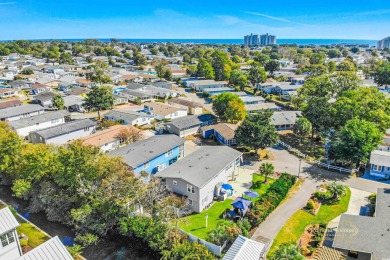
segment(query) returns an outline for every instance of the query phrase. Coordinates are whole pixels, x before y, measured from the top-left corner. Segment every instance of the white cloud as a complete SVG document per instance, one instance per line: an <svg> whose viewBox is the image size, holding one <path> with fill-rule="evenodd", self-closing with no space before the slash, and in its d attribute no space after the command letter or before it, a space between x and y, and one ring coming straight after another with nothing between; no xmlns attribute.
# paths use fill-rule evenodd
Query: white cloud
<svg viewBox="0 0 390 260"><path fill-rule="evenodd" d="M273 20L283 21L284 22L296 24L304 26L313 26L311 25L305 24L296 22L282 18L268 15L260 13L247 11L246 13L245 11L245 13L254 15L259 16L265 17Z"/></svg>

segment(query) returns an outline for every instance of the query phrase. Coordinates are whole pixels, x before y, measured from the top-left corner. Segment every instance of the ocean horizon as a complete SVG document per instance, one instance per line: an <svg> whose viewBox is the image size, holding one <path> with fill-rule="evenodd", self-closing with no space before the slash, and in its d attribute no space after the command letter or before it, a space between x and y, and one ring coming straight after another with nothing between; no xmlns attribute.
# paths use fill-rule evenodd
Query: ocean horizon
<svg viewBox="0 0 390 260"><path fill-rule="evenodd" d="M277 39L277 44L286 44L309 45L321 45L344 44L368 44L371 46L376 46L377 40L350 39ZM242 44L244 43L243 39L117 39L124 42L139 43L164 43L168 42L177 43L184 43L191 44L189 43L200 44ZM77 42L86 40L87 38L83 39L34 39L30 41L48 41L53 40L73 42ZM95 39L104 42L110 41L110 38L97 38ZM15 41L13 40L3 40L6 41Z"/></svg>

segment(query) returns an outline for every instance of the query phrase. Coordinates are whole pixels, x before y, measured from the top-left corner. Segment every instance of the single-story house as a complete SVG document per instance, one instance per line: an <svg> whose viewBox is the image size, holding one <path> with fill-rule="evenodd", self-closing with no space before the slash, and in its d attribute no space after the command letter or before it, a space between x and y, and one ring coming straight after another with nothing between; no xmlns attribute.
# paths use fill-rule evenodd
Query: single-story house
<svg viewBox="0 0 390 260"><path fill-rule="evenodd" d="M16 131L18 135L28 140L29 132L36 131L48 128L54 126L62 124L70 120L70 112L63 110L58 111L50 112L18 120L9 122L9 125Z"/></svg>
<svg viewBox="0 0 390 260"><path fill-rule="evenodd" d="M206 126L212 124L216 122L216 118L214 115L210 114L204 114L200 115L193 115L177 118L164 123L164 128L167 132L178 135L178 136L183 137L194 134L198 133L201 127Z"/></svg>
<svg viewBox="0 0 390 260"><path fill-rule="evenodd" d="M226 183L230 176L233 178L234 173L240 165L242 158L242 153L225 146L204 146L190 154L171 166L157 174L157 176L165 179L167 189L179 194L187 197L187 204L190 209L195 212L200 212L208 206L212 202L214 197L219 195L221 183Z"/></svg>
<svg viewBox="0 0 390 260"><path fill-rule="evenodd" d="M184 156L184 144L185 140L175 135L158 135L148 138L148 139L135 142L126 146L110 152L110 156L121 156L124 163L133 169L136 174L138 174L144 171L151 174L154 174L169 166L177 161Z"/></svg>
<svg viewBox="0 0 390 260"><path fill-rule="evenodd" d="M203 88L202 91L203 93L207 93L211 96L217 95L228 92L234 92L235 90L234 88L228 87L222 87L218 88Z"/></svg>
<svg viewBox="0 0 390 260"><path fill-rule="evenodd" d="M303 85L305 82L305 77L303 76L299 77L295 77L291 78L291 84L296 85Z"/></svg>
<svg viewBox="0 0 390 260"><path fill-rule="evenodd" d="M10 88L0 88L0 98L6 98L13 97L18 95L18 91L14 89Z"/></svg>
<svg viewBox="0 0 390 260"><path fill-rule="evenodd" d="M120 132L132 126L119 125L115 125L107 129L101 131L97 131L97 132L91 135L81 138L79 139L82 140L84 145L89 145L99 147L101 152L108 152L114 150L118 148L122 142L119 137L117 137Z"/></svg>
<svg viewBox="0 0 390 260"><path fill-rule="evenodd" d="M33 97L33 102L42 105L40 106L48 107L52 107L52 100L55 95L53 92L43 92L39 94L38 94Z"/></svg>
<svg viewBox="0 0 390 260"><path fill-rule="evenodd" d="M145 111L151 114L154 118L158 120L169 119L173 119L181 117L187 116L187 109L182 107L172 106L168 104L157 102L153 102L149 103L145 103L144 107Z"/></svg>
<svg viewBox="0 0 390 260"><path fill-rule="evenodd" d="M192 88L199 92L202 92L204 88L218 88L227 87L228 83L225 81L206 80L190 80L185 82L187 86Z"/></svg>
<svg viewBox="0 0 390 260"><path fill-rule="evenodd" d="M61 145L66 143L89 135L95 132L96 127L97 123L89 119L83 119L68 122L67 123L55 126L41 130L30 132L30 139L32 143L41 143Z"/></svg>
<svg viewBox="0 0 390 260"><path fill-rule="evenodd" d="M226 253L222 259L223 260L260 260L265 254L267 252L268 244L261 243L245 237L241 235L239 235Z"/></svg>
<svg viewBox="0 0 390 260"><path fill-rule="evenodd" d="M302 85L283 84L279 84L279 85L275 87L275 91L277 94L286 95L290 92L297 92L298 89L302 88Z"/></svg>
<svg viewBox="0 0 390 260"><path fill-rule="evenodd" d="M4 109L6 108L19 106L23 105L23 102L19 100L8 100L10 101L6 101L0 102L0 109Z"/></svg>
<svg viewBox="0 0 390 260"><path fill-rule="evenodd" d="M389 244L390 238L390 188L379 188L377 192L375 213L375 217L359 216L358 215L342 214L340 220L339 224L336 230L333 242L333 247L342 250L348 256L358 259L368 259L377 260L388 259L390 255L390 248Z"/></svg>
<svg viewBox="0 0 390 260"><path fill-rule="evenodd" d="M275 111L271 117L271 123L275 126L277 130L287 130L292 129L296 122L302 115L301 111Z"/></svg>
<svg viewBox="0 0 390 260"><path fill-rule="evenodd" d="M84 101L82 97L75 95L71 95L63 97L65 109L71 112L83 112L85 111L83 107L83 105Z"/></svg>
<svg viewBox="0 0 390 260"><path fill-rule="evenodd" d="M267 103L263 102L264 103L261 103L245 105L246 112L250 114L260 112L264 110L279 111L280 109L275 103L271 102Z"/></svg>
<svg viewBox="0 0 390 260"><path fill-rule="evenodd" d="M164 81L157 81L150 84L153 85L153 86L165 89L173 90L174 89L173 84L172 82Z"/></svg>
<svg viewBox="0 0 390 260"><path fill-rule="evenodd" d="M123 96L122 97L118 95L114 95L114 106L122 104L125 104L129 102L128 98Z"/></svg>
<svg viewBox="0 0 390 260"><path fill-rule="evenodd" d="M31 94L36 95L47 91L51 91L51 88L48 86L41 84L33 84L31 87Z"/></svg>
<svg viewBox="0 0 390 260"><path fill-rule="evenodd" d="M131 83L126 86L127 89L123 90L118 93L120 96L124 96L126 97L131 101L135 101L136 97L137 98L141 99L141 101L150 101L156 99L165 99L169 97L175 97L179 94L173 90L161 88L150 85L146 85L135 83Z"/></svg>
<svg viewBox="0 0 390 260"><path fill-rule="evenodd" d="M91 88L94 84L89 80L84 78L78 78L77 80L76 78L76 83L83 87Z"/></svg>
<svg viewBox="0 0 390 260"><path fill-rule="evenodd" d="M201 104L199 103L188 100L181 98L173 98L169 100L168 99L168 104L173 105L186 107L187 109L187 113L191 115L199 115L203 113L203 108Z"/></svg>
<svg viewBox="0 0 390 260"><path fill-rule="evenodd" d="M74 87L69 91L66 93L69 95L71 95L84 96L91 91L90 89L83 87Z"/></svg>
<svg viewBox="0 0 390 260"><path fill-rule="evenodd" d="M390 151L385 151L375 150L371 152L370 159L370 175L371 175L384 178L390 178Z"/></svg>
<svg viewBox="0 0 390 260"><path fill-rule="evenodd" d="M66 92L70 91L73 87L79 87L81 86L77 83L70 82L64 81L60 81L58 84L58 90Z"/></svg>
<svg viewBox="0 0 390 260"><path fill-rule="evenodd" d="M201 128L201 131L203 138L215 138L215 140L224 145L229 145L227 146L236 145L235 134L235 130L237 129L238 125L234 124L222 123L218 123L220 124L206 126Z"/></svg>
<svg viewBox="0 0 390 260"><path fill-rule="evenodd" d="M9 84L8 82L8 86L12 88L17 90L21 90L30 89L32 84L33 83L23 80L17 80L13 81L12 80Z"/></svg>
<svg viewBox="0 0 390 260"><path fill-rule="evenodd" d="M36 104L26 104L24 105L18 106L5 108L1 110L0 115L0 121L13 121L33 116L43 114L45 109L41 106Z"/></svg>
<svg viewBox="0 0 390 260"><path fill-rule="evenodd" d="M265 101L265 99L263 97L259 96L244 96L240 97L242 101L243 101L245 105L251 105L255 104L264 103Z"/></svg>
<svg viewBox="0 0 390 260"><path fill-rule="evenodd" d="M114 110L107 112L109 113L104 114L104 119L116 122L118 122L125 125L131 125L135 126L136 125L140 126L150 124L154 120L153 116L150 115L145 113L131 110L127 109L124 109L120 110Z"/></svg>

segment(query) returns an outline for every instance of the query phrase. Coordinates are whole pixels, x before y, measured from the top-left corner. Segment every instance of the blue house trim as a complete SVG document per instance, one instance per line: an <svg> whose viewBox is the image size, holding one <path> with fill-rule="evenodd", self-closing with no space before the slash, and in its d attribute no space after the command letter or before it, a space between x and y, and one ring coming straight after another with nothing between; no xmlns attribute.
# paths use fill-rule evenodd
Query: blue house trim
<svg viewBox="0 0 390 260"><path fill-rule="evenodd" d="M145 171L149 173L154 174L163 169L174 163L180 158L184 156L184 144L181 145L176 147L169 151L164 153L157 156L153 159L148 161L147 163L140 165L133 169L136 174L140 173L141 171Z"/></svg>

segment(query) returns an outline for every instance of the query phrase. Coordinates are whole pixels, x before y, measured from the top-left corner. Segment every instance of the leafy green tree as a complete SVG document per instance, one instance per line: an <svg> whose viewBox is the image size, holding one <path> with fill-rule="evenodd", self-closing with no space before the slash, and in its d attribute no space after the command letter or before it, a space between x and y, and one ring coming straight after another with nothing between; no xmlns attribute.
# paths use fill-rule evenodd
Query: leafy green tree
<svg viewBox="0 0 390 260"><path fill-rule="evenodd" d="M262 112L248 115L240 126L236 129L235 133L235 137L236 141L239 146L244 146L251 147L255 149L256 153L259 148L263 149L272 146L278 143L279 137L276 130L275 126L271 124L272 111L267 110Z"/></svg>
<svg viewBox="0 0 390 260"><path fill-rule="evenodd" d="M53 107L57 108L59 110L63 110L64 108L64 103L65 105L63 97L59 94L56 94L52 99L52 101Z"/></svg>
<svg viewBox="0 0 390 260"><path fill-rule="evenodd" d="M170 69L166 69L164 73L164 79L169 80L167 81L171 81L173 80L173 76L171 71Z"/></svg>
<svg viewBox="0 0 390 260"><path fill-rule="evenodd" d="M279 246L275 253L275 254L270 257L271 260L282 260L280 259L287 260L304 260L306 259L302 254L298 247L298 245L294 242L290 242L288 243L284 243Z"/></svg>
<svg viewBox="0 0 390 260"><path fill-rule="evenodd" d="M60 54L59 61L62 64L74 64L74 61L71 54L69 53L64 52Z"/></svg>
<svg viewBox="0 0 390 260"><path fill-rule="evenodd" d="M15 133L8 124L4 122L0 122L0 171L9 174L14 174L19 164L21 157L22 143L16 132Z"/></svg>
<svg viewBox="0 0 390 260"><path fill-rule="evenodd" d="M108 69L108 65L105 63L101 61L96 61L96 63L88 67L89 72L86 73L86 78L91 81L94 82L102 84L110 83L111 82L110 78L106 73Z"/></svg>
<svg viewBox="0 0 390 260"><path fill-rule="evenodd" d="M239 97L239 96L229 92L227 92L218 95L213 101L212 108L215 113L221 121L226 122L230 122L234 123L243 120L245 117L246 112L244 103Z"/></svg>
<svg viewBox="0 0 390 260"><path fill-rule="evenodd" d="M230 78L230 74L232 70L230 64L231 62L227 55L227 53L220 51L215 51L212 55L212 66L214 70L215 76L215 80L220 81L229 80Z"/></svg>
<svg viewBox="0 0 390 260"><path fill-rule="evenodd" d="M337 67L337 70L340 71L355 71L357 70L356 66L351 60L347 59L346 59L340 63Z"/></svg>
<svg viewBox="0 0 390 260"><path fill-rule="evenodd" d="M269 163L265 162L267 163L262 163L259 168L259 173L265 177L265 178L264 182L267 183L268 176L273 175L274 173L274 168L273 164Z"/></svg>
<svg viewBox="0 0 390 260"><path fill-rule="evenodd" d="M325 65L327 65L329 73L332 73L336 71L337 66L335 62L334 61L330 61Z"/></svg>
<svg viewBox="0 0 390 260"><path fill-rule="evenodd" d="M341 128L332 142L332 149L334 153L334 158L338 161L350 164L359 167L361 162L366 163L369 158L370 152L378 147L382 140L382 135L383 135L375 124L364 120L357 119L353 119L348 121L345 126Z"/></svg>
<svg viewBox="0 0 390 260"><path fill-rule="evenodd" d="M390 63L388 63L380 67L373 73L374 79L374 80L379 86L383 86L390 85Z"/></svg>
<svg viewBox="0 0 390 260"><path fill-rule="evenodd" d="M313 97L308 101L307 105L303 111L303 115L311 122L312 126L312 138L315 132L319 137L325 137L329 132L333 125L334 120L332 111L332 107L330 103L328 103L328 98L322 97Z"/></svg>
<svg viewBox="0 0 390 260"><path fill-rule="evenodd" d="M255 59L253 60L260 63L262 67L265 67L268 62L269 62L270 58L268 55L261 53L257 54L253 59Z"/></svg>
<svg viewBox="0 0 390 260"><path fill-rule="evenodd" d="M100 121L100 111L103 109L108 109L112 107L114 102L114 97L112 92L109 88L102 86L100 87L94 86L90 92L86 95L85 101L83 105L87 110L96 110L98 113L98 118Z"/></svg>
<svg viewBox="0 0 390 260"><path fill-rule="evenodd" d="M371 88L361 87L356 89L343 92L333 105L334 111L334 123L337 129L345 125L347 121L355 118L375 123L382 133L383 132L390 127L390 113L389 109L390 105L390 100L376 88Z"/></svg>
<svg viewBox="0 0 390 260"><path fill-rule="evenodd" d="M341 57L341 54L340 50L336 49L330 49L328 52L328 56L330 59L337 58Z"/></svg>
<svg viewBox="0 0 390 260"><path fill-rule="evenodd" d="M197 70L196 75L199 77L204 77L207 79L212 79L215 77L214 70L212 66L205 58L201 58L197 66Z"/></svg>
<svg viewBox="0 0 390 260"><path fill-rule="evenodd" d="M270 60L265 66L265 70L269 72L270 75L273 75L274 72L280 68L280 65L278 61L276 60Z"/></svg>
<svg viewBox="0 0 390 260"><path fill-rule="evenodd" d="M346 194L346 187L343 185L336 182L332 182L332 183L328 185L327 189L332 195L332 199L337 200L337 201L341 199L340 198Z"/></svg>
<svg viewBox="0 0 390 260"><path fill-rule="evenodd" d="M359 48L355 46L356 47L352 47L350 50L351 52L356 54L357 53L359 52Z"/></svg>
<svg viewBox="0 0 390 260"><path fill-rule="evenodd" d="M247 87L248 81L248 79L245 73L241 71L237 70L233 70L235 71L232 71L230 79L230 83L236 86L239 86L242 91L246 85Z"/></svg>
<svg viewBox="0 0 390 260"><path fill-rule="evenodd" d="M318 76L323 75L328 73L328 67L322 64L315 64L308 67L310 77L311 76Z"/></svg>
<svg viewBox="0 0 390 260"><path fill-rule="evenodd" d="M326 58L326 54L322 52L318 52L320 53L314 53L310 58L310 63L314 65L317 64L323 64Z"/></svg>
<svg viewBox="0 0 390 260"><path fill-rule="evenodd" d="M20 74L26 75L30 75L34 74L34 71L31 69L25 69L21 71Z"/></svg>
<svg viewBox="0 0 390 260"><path fill-rule="evenodd" d="M248 78L254 88L259 83L263 83L267 80L267 76L265 71L261 64L257 62L253 62L251 65L248 76Z"/></svg>
<svg viewBox="0 0 390 260"><path fill-rule="evenodd" d="M300 117L296 122L293 128L293 132L298 136L300 137L300 140L304 137L308 135L312 132L312 125L308 119L304 117Z"/></svg>

